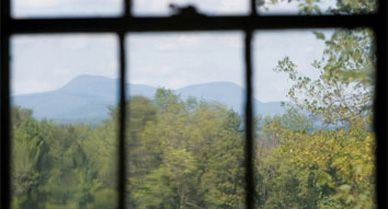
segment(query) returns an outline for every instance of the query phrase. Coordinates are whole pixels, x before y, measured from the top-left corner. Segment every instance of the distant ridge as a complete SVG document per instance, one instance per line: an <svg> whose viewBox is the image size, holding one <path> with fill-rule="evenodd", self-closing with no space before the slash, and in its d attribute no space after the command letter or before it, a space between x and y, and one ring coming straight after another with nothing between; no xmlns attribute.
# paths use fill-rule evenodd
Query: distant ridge
<svg viewBox="0 0 388 209"><path fill-rule="evenodd" d="M108 117L109 112L109 108L117 104L118 92L118 80L101 76L89 75L82 75L75 78L62 87L56 90L47 92L14 96L12 101L14 105L33 110L34 117L38 119L47 119L65 123L97 123ZM211 82L209 83L191 85L174 91L184 99L191 97L207 101L221 103L237 112L242 113L244 105L244 89L240 86L231 82ZM256 112L265 115L271 115L280 114L284 112L280 102L275 102L263 103L254 98L254 104ZM150 86L139 84L128 84L129 94L131 96L137 95L152 98L157 88Z"/></svg>

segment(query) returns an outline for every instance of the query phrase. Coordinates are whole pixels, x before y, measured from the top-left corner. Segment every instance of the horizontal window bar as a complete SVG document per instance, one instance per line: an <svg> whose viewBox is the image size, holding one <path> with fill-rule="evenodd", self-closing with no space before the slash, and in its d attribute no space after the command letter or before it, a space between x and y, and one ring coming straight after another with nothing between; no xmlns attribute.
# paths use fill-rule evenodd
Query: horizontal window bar
<svg viewBox="0 0 388 209"><path fill-rule="evenodd" d="M212 17L166 17L162 18L158 17L138 18L93 18L73 19L69 18L65 19L15 19L9 20L8 31L10 34L21 33L63 33L86 32L94 33L99 32L137 32L160 31L207 31L228 30L281 29L308 28L337 28L341 27L346 28L369 27L374 28L378 26L379 19L379 15L359 15L355 16L234 16Z"/></svg>

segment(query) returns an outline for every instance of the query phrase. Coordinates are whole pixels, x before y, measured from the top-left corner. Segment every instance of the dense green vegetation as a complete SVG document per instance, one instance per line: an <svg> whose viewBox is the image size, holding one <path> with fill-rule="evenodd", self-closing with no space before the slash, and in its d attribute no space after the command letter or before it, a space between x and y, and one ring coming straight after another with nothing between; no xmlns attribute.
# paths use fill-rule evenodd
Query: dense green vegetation
<svg viewBox="0 0 388 209"><path fill-rule="evenodd" d="M169 90L158 89L153 102L140 98L133 98L130 103L131 109L130 124L134 125L130 129L129 184L131 208L236 208L243 205L243 134L240 119L238 115L222 106L193 100L183 101Z"/></svg>
<svg viewBox="0 0 388 209"><path fill-rule="evenodd" d="M167 89L159 89L153 101L142 97L132 97L128 104L130 112L128 132L129 169L128 176L128 208L244 208L243 128L239 115L221 105L198 101L191 99L184 101ZM373 191L374 187L373 164L373 137L365 117L355 120L348 126L335 129L317 129L305 115L291 109L286 115L269 118L258 118L256 171L257 175L257 208L374 208ZM44 209L65 208L115 208L116 197L115 186L115 159L117 110L112 111L111 117L97 127L91 127L76 125L56 125L48 121L37 121L32 118L31 111L13 108L13 208L40 208Z"/></svg>
<svg viewBox="0 0 388 209"><path fill-rule="evenodd" d="M259 144L257 154L257 200L258 208L304 208L308 209L351 208L375 208L374 191L374 137L361 120L356 120L346 127L333 130L317 130L309 131L303 127L297 129L288 126L290 118L286 116L274 118L270 121L265 123L259 137Z"/></svg>
<svg viewBox="0 0 388 209"><path fill-rule="evenodd" d="M312 66L318 73L319 77L311 77L303 74L301 69L288 57L280 60L274 70L281 73L286 73L294 83L290 88L288 92L290 110L286 115L269 118L264 118L261 125L262 129L258 134L257 159L257 202L258 208L304 208L308 209L351 208L375 208L374 189L374 137L371 125L373 96L374 91L375 48L372 31L366 29L348 30L336 29L328 38L326 33L315 32L317 39L324 41L326 46L321 59L314 62ZM337 0L337 8L328 12L346 14L373 12L376 7L376 2L368 0L354 1L347 1ZM315 14L321 12L317 4L320 0L305 0L300 3L301 13L308 14ZM306 117L306 111L311 117Z"/></svg>
<svg viewBox="0 0 388 209"><path fill-rule="evenodd" d="M48 121L38 121L32 118L31 111L13 107L12 114L12 175L12 187L13 191L12 208L28 209L85 208L115 208L115 156L114 152L115 146L115 141L114 123L106 122L93 129L89 127L77 125L56 125Z"/></svg>
<svg viewBox="0 0 388 209"><path fill-rule="evenodd" d="M129 208L243 208L243 155L243 133L239 116L221 105L197 101L193 99L183 101L169 90L159 89L152 101L142 97L132 97L128 104L130 112L128 134L129 157L128 198ZM13 109L13 185L14 193L13 204L15 208L115 208L115 151L117 111L113 110L110 118L100 125L94 128L75 125L55 125L47 121L37 121L32 118L30 111L17 108Z"/></svg>
<svg viewBox="0 0 388 209"><path fill-rule="evenodd" d="M374 137L371 125L373 96L374 92L375 48L372 32L367 29L347 30L337 29L327 37L327 33L315 32L316 38L325 42L325 49L321 59L311 64L319 76L315 77L306 76L288 56L280 60L274 70L281 73L286 73L294 83L290 88L288 92L290 111L285 115L272 118L264 118L261 123L262 130L258 133L257 160L257 202L258 208L302 208L310 209L349 208L375 208L374 189ZM376 7L376 2L368 0L354 1L347 1L337 0L337 9L331 9L331 13L347 14L373 12ZM308 14L315 14L321 12L317 4L320 0L305 0L300 3L301 13ZM311 117L306 117L306 111Z"/></svg>

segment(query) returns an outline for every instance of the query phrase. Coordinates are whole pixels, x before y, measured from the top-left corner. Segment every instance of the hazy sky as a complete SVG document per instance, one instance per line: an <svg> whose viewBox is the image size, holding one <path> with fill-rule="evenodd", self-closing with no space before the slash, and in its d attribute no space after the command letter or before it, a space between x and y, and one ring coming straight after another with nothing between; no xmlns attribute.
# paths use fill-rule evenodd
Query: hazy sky
<svg viewBox="0 0 388 209"><path fill-rule="evenodd" d="M243 42L243 33L237 32L216 33L148 33L128 34L127 39L127 46L129 69L129 82L135 83L166 87L174 89L189 85L214 81L229 81L240 85L244 85ZM115 36L111 34L92 35L88 34L73 34L71 35L43 35L17 36L12 39L12 88L13 94L23 94L47 91L59 88L77 76L85 74L100 75L116 79L118 74L117 40ZM256 88L255 95L260 101L274 101L285 100L285 94L290 84L285 76L272 71L278 60L288 55L306 73L312 73L310 65L313 60L320 58L324 47L322 41L317 40L310 30L294 30L290 31L281 30L279 31L264 31L256 33L254 43L255 84ZM79 11L84 11L88 2L93 1L93 5L100 3L105 5L118 4L109 8L110 14L118 10L119 0L15 0L15 13L19 16L32 15L37 11L56 11L58 6L63 6L60 14L70 14L66 8L74 7L75 2L83 2L78 5ZM237 4L235 0L223 0L219 12L243 11L245 3ZM146 6L143 2L148 2L150 6L148 13L155 14L158 7L171 1L159 0L136 0L138 10ZM195 1L190 2L199 2L200 8L204 11L211 11L212 5L219 1L211 0ZM104 7L89 7L90 14L102 12ZM284 3L277 9L285 9Z"/></svg>
<svg viewBox="0 0 388 209"><path fill-rule="evenodd" d="M92 15L103 16L112 16L119 15L123 12L122 5L123 0L13 0L12 14L16 17L47 16L88 16ZM172 14L168 6L171 2L180 5L185 5L189 4L196 5L199 10L207 14L213 15L222 14L245 14L249 12L249 0L167 0L132 0L133 4L133 12L138 15L165 15ZM299 1L293 1L290 3L286 0L280 0L280 3L275 6L268 5L268 10L260 9L260 12L265 14L272 13L297 13ZM333 7L335 4L335 0L321 0L320 7L324 10L330 6ZM271 2L271 0L266 0L267 2Z"/></svg>

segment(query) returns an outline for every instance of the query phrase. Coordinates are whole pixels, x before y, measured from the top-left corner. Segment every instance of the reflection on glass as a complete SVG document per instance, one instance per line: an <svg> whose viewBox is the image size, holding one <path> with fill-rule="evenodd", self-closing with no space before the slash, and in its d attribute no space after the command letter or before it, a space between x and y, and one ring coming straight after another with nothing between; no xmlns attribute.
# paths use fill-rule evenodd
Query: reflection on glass
<svg viewBox="0 0 388 209"><path fill-rule="evenodd" d="M132 34L128 36L129 63L130 67L129 83L130 98L128 104L130 109L128 141L129 147L128 208L244 208L244 159L243 92L242 33L204 33L154 34Z"/></svg>
<svg viewBox="0 0 388 209"><path fill-rule="evenodd" d="M346 1L341 0L257 0L257 8L258 12L262 15L287 14L291 15L296 14L302 15L339 14L343 15L372 13L376 11L377 7L377 1L375 0Z"/></svg>
<svg viewBox="0 0 388 209"><path fill-rule="evenodd" d="M116 41L112 35L64 35L59 36L17 36L12 38L12 109L11 113L12 121L11 173L12 183L12 209L46 209L59 208L63 209L116 208L116 140L117 122L116 118L117 90L117 66Z"/></svg>
<svg viewBox="0 0 388 209"><path fill-rule="evenodd" d="M376 208L375 196L374 161L374 152L375 140L372 128L372 111L374 88L375 58L372 32L366 29L350 30L338 29L336 30L258 32L255 37L255 61L256 65L255 88L257 98L263 101L271 102L271 109L257 106L256 143L257 208Z"/></svg>
<svg viewBox="0 0 388 209"><path fill-rule="evenodd" d="M70 16L74 17L95 16L112 16L121 14L123 10L122 5L122 1L118 0L12 0L12 16L17 18L36 17L61 17Z"/></svg>
<svg viewBox="0 0 388 209"><path fill-rule="evenodd" d="M217 0L145 0L133 0L133 11L135 15L146 16L156 16L154 15L162 16L166 16L180 13L178 8L185 8L190 10L191 9L186 7L190 6L194 6L198 12L203 14L210 15L216 15L247 14L249 11L249 0L238 0L240 1L232 0L225 0L221 1ZM191 11L186 10L187 13ZM176 7L172 6L170 5L175 5Z"/></svg>

